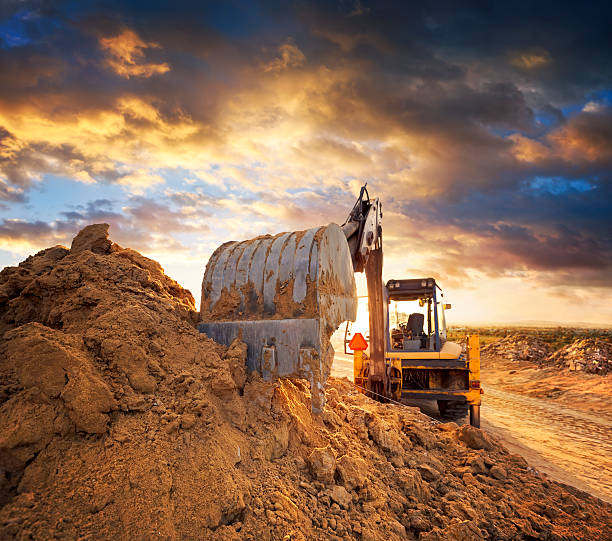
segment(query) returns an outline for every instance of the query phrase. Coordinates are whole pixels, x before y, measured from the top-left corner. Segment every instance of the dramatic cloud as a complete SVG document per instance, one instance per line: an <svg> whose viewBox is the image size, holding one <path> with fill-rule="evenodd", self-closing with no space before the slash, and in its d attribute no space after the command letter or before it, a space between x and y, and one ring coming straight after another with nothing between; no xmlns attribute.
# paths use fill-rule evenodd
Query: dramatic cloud
<svg viewBox="0 0 612 541"><path fill-rule="evenodd" d="M289 68L304 66L305 60L304 54L293 44L289 42L284 44L279 47L279 57L275 59L265 66L264 71L269 72L275 72L282 71Z"/></svg>
<svg viewBox="0 0 612 541"><path fill-rule="evenodd" d="M119 35L111 37L101 38L99 42L102 49L108 52L107 65L120 76L128 78L132 76L143 77L150 77L155 74L162 74L168 72L171 68L165 63L156 64L143 62L145 55L144 49L154 49L161 46L154 42L144 42L131 29L124 29Z"/></svg>
<svg viewBox="0 0 612 541"><path fill-rule="evenodd" d="M540 307L552 300L559 314L570 314L568 301L592 295L612 301L612 129L612 66L608 58L612 40L607 24L611 6L516 3L492 6L386 2L207 2L171 8L112 1L94 5L15 3L1 7L0 68L5 76L0 87L0 200L2 249L14 255L68 238L89 221L109 221L115 239L198 273L207 255L225 240L343 221L363 181L384 204L386 274L436 274L459 295L480 288L503 291L509 307L505 315L480 298L465 318L512 317L508 290ZM612 316L603 307L592 316L599 321Z"/></svg>

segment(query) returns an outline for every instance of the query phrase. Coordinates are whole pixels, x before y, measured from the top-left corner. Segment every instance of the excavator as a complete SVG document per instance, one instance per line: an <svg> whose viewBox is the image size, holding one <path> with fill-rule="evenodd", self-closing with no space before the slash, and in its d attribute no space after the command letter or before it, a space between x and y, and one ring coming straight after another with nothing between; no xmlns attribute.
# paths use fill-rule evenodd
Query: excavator
<svg viewBox="0 0 612 541"><path fill-rule="evenodd" d="M266 381L288 376L310 380L312 412L321 413L325 404L324 386L330 372L335 353L329 338L344 321L355 321L358 305L354 273L365 272L368 292L369 343L367 355L356 354L354 358L355 383L362 392L377 400L409 403L413 400L436 400L441 415L460 417L469 406L471 425L480 425L480 364L478 336L467 336L465 353L461 345L447 341L440 287L433 278L383 281L382 205L378 198L371 199L365 184L343 225L331 224L302 231L260 236L249 240L227 242L218 247L208 261L203 278L199 330L217 342L229 345L238 337L247 344L247 370L258 372ZM427 306L427 329L423 328L426 315L414 312L403 322L389 312L391 303L414 300L422 307Z"/></svg>

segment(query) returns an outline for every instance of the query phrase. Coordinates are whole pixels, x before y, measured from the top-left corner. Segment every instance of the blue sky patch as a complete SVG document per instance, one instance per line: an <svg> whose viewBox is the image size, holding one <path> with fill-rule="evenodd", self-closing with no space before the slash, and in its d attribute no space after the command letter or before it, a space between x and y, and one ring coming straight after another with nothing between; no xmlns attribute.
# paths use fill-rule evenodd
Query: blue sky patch
<svg viewBox="0 0 612 541"><path fill-rule="evenodd" d="M561 177L537 177L527 183L531 190L537 193L556 195L562 195L567 193L576 192L581 193L590 191L596 189L597 185L593 182L583 179L568 179Z"/></svg>

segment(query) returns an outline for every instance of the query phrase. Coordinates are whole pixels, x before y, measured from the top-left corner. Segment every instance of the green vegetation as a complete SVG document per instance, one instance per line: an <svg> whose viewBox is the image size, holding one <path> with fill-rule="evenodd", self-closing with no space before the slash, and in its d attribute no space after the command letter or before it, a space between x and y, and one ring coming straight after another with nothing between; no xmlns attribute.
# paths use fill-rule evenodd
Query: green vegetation
<svg viewBox="0 0 612 541"><path fill-rule="evenodd" d="M521 334L530 335L536 337L550 346L552 350L557 350L568 344L572 343L577 340L587 338L598 338L606 341L612 343L612 328L604 329L575 328L567 327L522 327L518 326L498 327L482 327L450 326L447 330L449 340L459 342L463 340L466 334L479 334L481 347L494 341L509 335L516 334Z"/></svg>

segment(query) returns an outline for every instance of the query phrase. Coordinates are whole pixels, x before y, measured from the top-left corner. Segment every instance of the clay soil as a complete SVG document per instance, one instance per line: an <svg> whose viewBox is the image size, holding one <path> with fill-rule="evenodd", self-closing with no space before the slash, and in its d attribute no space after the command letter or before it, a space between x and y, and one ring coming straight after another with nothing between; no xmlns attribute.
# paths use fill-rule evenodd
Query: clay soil
<svg viewBox="0 0 612 541"><path fill-rule="evenodd" d="M529 353L528 360L518 355L506 355L502 348L491 348L495 343L483 348L481 368L482 379L494 385L498 388L536 398L545 398L581 411L604 415L612 418L612 372L598 373L570 370L567 363L558 363L557 359L566 357L565 350L572 350L573 344L552 354L541 355L538 350ZM579 346L584 340L576 341Z"/></svg>
<svg viewBox="0 0 612 541"><path fill-rule="evenodd" d="M164 274L158 263L110 242L103 223L83 229L69 249L53 246L0 274L0 539L363 539L367 540L400 539L612 539L612 506L579 490L546 479L481 429L434 422L414 408L377 403L356 392L348 381L331 378L326 387L327 405L322 415L311 414L309 387L303 380L264 382L256 374L245 374L245 345L237 341L227 348L196 332L193 296Z"/></svg>

